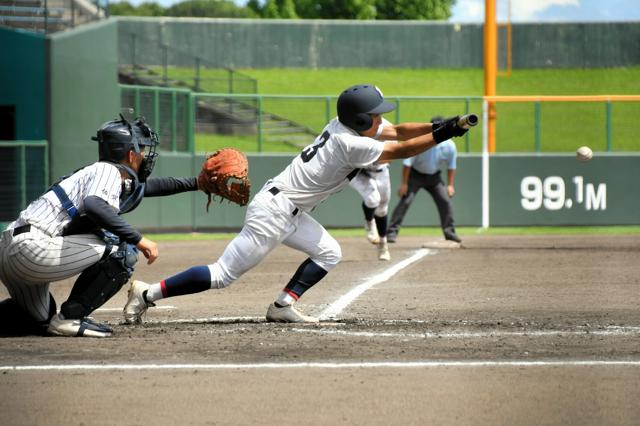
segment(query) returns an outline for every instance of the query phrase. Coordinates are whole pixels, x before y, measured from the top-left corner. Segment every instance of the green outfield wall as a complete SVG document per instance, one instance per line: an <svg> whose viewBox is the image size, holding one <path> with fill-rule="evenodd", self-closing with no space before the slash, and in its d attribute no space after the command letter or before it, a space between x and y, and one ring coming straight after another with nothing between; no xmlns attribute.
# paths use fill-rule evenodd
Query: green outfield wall
<svg viewBox="0 0 640 426"><path fill-rule="evenodd" d="M483 67L483 24L457 24L429 21L271 20L230 19L118 17L119 63L124 64L194 66L197 57L211 67L256 68L300 67L306 68L346 67L477 68ZM614 23L558 23L512 24L512 68L587 68L632 66L640 64L640 22L618 22ZM506 30L499 33L499 57L506 66Z"/></svg>
<svg viewBox="0 0 640 426"><path fill-rule="evenodd" d="M496 154L490 158L489 226L615 225L640 225L640 190L636 184L640 179L640 155L599 154L589 163L578 163L573 155L520 155ZM148 230L208 230L239 229L243 223L245 208L226 203L213 202L208 214L205 210L206 198L202 193L186 193L177 196L144 200L140 207L124 217L136 226ZM456 180L456 195L453 200L455 217L457 226L482 226L482 157L474 154L461 154L458 159L458 170ZM361 199L355 191L348 187L317 207L312 215L327 227L362 227ZM249 155L250 175L253 184L252 195L260 189L265 181L279 173L293 158L289 155ZM204 156L163 152L153 174L159 176L191 176L198 172ZM439 226L437 208L426 191L421 191L411 207L404 222L404 226ZM399 185L402 165L397 161L391 164L392 190L391 211L399 201L396 192Z"/></svg>
<svg viewBox="0 0 640 426"><path fill-rule="evenodd" d="M0 44L1 48L0 63L0 106L7 107L13 106L15 110L15 140L35 140L46 139L46 108L47 90L46 75L47 70L46 39L43 35L24 31L18 31L0 27Z"/></svg>
<svg viewBox="0 0 640 426"><path fill-rule="evenodd" d="M51 169L51 179L67 174L80 166L97 160L97 144L90 140L102 123L116 118L120 108L120 91L117 78L117 27L114 21L103 21L49 36L50 49L50 115L49 132L50 150L52 154Z"/></svg>
<svg viewBox="0 0 640 426"><path fill-rule="evenodd" d="M460 154L457 163L456 194L453 200L455 221L458 226L480 227L483 223L483 199L488 199L489 226L640 225L640 189L637 184L640 180L640 153L626 154L596 153L595 158L587 163L579 163L572 154L495 154L489 158L489 197L483 198L482 156L478 154ZM169 197L147 198L135 211L124 216L134 226L146 231L175 231L238 230L243 224L245 208L217 200L213 201L207 214L206 209L206 196L200 192L191 192ZM327 227L362 227L361 198L352 188L348 187L317 207L312 215ZM205 155L162 151L154 171L153 176L195 176L199 171ZM285 154L248 154L253 196L268 179L276 175L287 166L293 157ZM404 226L439 226L437 209L427 191L420 191L405 218ZM392 194L390 213L398 202L396 191L400 182L402 162L396 161L391 164ZM20 197L22 206L31 201L37 194L25 191ZM0 227L16 217L20 208L0 219ZM83 152L91 154L95 151L84 145Z"/></svg>

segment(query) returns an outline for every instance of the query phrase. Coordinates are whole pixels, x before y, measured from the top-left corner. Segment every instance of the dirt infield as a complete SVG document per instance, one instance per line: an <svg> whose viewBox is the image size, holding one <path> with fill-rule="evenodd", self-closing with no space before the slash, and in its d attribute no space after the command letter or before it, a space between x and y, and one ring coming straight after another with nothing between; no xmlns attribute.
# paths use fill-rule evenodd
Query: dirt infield
<svg viewBox="0 0 640 426"><path fill-rule="evenodd" d="M0 424L448 424L640 424L640 260L640 236L556 236L519 237L469 236L461 249L420 249L427 238L402 237L392 246L392 262L377 262L375 249L362 238L340 238L344 261L298 303L307 314L339 313L317 325L268 324L264 320L265 310L305 256L280 246L265 261L227 289L164 300L150 310L142 326L123 326L121 311L127 296L124 290L93 316L114 325L115 336L109 339L21 337L0 339ZM135 278L153 282L193 265L210 263L221 253L227 241L160 243L160 258L153 266L139 265ZM51 286L59 304L69 294L71 279ZM348 296L358 285L362 294Z"/></svg>

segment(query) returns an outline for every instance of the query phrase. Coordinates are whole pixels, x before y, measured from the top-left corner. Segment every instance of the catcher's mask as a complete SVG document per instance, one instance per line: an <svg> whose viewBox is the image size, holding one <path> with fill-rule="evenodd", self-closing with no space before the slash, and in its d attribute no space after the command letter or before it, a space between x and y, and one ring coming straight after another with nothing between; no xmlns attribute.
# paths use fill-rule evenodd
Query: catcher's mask
<svg viewBox="0 0 640 426"><path fill-rule="evenodd" d="M373 123L373 119L370 114L381 114L392 111L395 107L392 103L386 102L380 89L373 85L354 85L343 91L338 98L337 105L338 118L341 123L357 132L361 132L370 129Z"/></svg>
<svg viewBox="0 0 640 426"><path fill-rule="evenodd" d="M119 120L114 120L103 124L97 132L97 135L91 138L99 143L99 161L119 162L122 161L130 150L132 150L137 153L141 152L140 146L149 147L138 171L138 178L143 183L151 173L153 169L158 155L156 150L159 143L157 134L148 125L143 117L137 118L133 124L124 118L121 113Z"/></svg>

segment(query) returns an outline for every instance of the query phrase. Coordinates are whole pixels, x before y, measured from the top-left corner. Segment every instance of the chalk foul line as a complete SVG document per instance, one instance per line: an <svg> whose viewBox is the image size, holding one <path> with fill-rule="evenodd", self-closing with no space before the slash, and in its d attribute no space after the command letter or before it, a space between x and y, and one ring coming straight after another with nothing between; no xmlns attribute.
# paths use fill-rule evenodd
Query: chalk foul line
<svg viewBox="0 0 640 426"><path fill-rule="evenodd" d="M449 360L417 361L349 362L340 363L332 362L256 363L188 364L74 364L52 365L0 365L0 371L58 371L81 370L237 370L276 369L350 369L383 368L425 368L458 367L476 368L491 367L591 367L595 366L606 367L640 367L640 360L582 360L569 359L565 360L531 361L507 360Z"/></svg>
<svg viewBox="0 0 640 426"><path fill-rule="evenodd" d="M372 287L388 280L400 271L415 262L430 254L435 254L436 251L428 249L420 249L408 258L394 265L383 272L370 278L363 283L357 286L341 297L322 312L319 316L320 320L334 319L349 305L363 293Z"/></svg>

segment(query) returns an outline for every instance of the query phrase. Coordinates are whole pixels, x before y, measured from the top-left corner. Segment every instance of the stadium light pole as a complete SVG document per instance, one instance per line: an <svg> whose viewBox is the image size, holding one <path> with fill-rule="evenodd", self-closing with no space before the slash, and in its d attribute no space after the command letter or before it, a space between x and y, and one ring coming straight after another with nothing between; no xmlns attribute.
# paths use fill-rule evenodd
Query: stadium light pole
<svg viewBox="0 0 640 426"><path fill-rule="evenodd" d="M484 44L484 92L485 96L496 96L497 61L497 33L496 10L496 0L485 0ZM492 100L488 102L488 148L491 153L495 152L495 121L496 117L495 104Z"/></svg>

